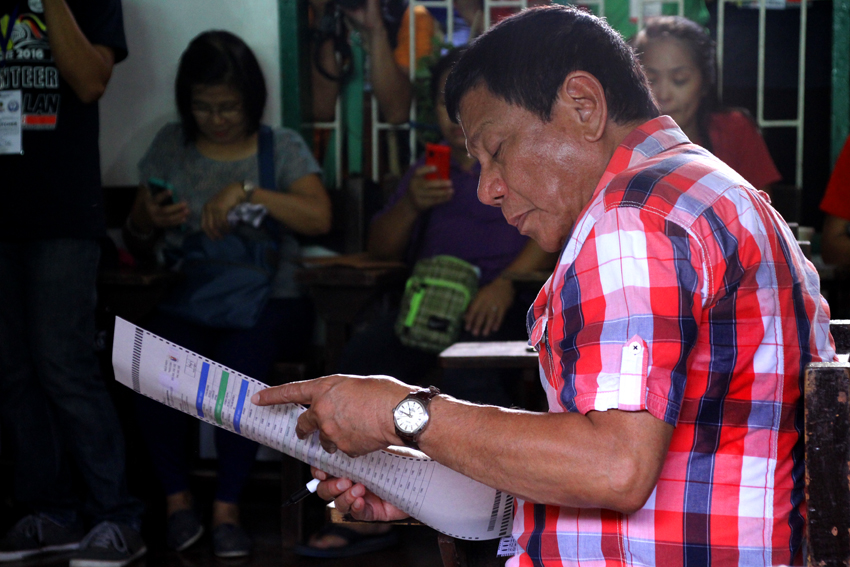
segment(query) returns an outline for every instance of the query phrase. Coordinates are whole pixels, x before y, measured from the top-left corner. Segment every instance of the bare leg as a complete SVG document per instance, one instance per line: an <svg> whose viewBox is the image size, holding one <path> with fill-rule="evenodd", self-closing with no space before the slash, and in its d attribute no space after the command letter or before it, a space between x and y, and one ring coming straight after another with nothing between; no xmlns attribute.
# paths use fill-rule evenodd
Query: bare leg
<svg viewBox="0 0 850 567"><path fill-rule="evenodd" d="M192 509L192 498L189 491L183 491L166 496L166 516L169 517L173 514L180 511Z"/></svg>
<svg viewBox="0 0 850 567"><path fill-rule="evenodd" d="M213 502L212 523L213 528L223 524L227 524L240 525L239 509L237 504L216 500Z"/></svg>
<svg viewBox="0 0 850 567"><path fill-rule="evenodd" d="M321 549L328 549L342 547L349 543L346 539L334 534L328 534L321 536L314 534L309 538L309 546ZM345 527L364 535L381 535L389 532L392 526L388 524L346 524Z"/></svg>

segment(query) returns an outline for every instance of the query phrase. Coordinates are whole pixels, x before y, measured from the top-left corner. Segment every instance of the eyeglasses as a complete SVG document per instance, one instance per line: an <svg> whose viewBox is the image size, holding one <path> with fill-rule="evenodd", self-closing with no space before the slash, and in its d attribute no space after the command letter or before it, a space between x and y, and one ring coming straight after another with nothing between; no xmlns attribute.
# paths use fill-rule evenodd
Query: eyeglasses
<svg viewBox="0 0 850 567"><path fill-rule="evenodd" d="M196 117L201 120L207 120L216 115L226 120L232 120L241 118L243 111L243 106L241 102L235 103L226 103L219 106L215 107L200 103L192 103L191 110Z"/></svg>

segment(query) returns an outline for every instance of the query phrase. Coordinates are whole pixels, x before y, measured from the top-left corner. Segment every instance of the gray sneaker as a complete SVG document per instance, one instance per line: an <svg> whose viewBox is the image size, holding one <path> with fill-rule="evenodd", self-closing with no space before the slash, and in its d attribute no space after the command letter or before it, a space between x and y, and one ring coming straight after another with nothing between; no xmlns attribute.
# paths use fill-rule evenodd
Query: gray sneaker
<svg viewBox="0 0 850 567"><path fill-rule="evenodd" d="M143 556L147 550L139 532L126 525L105 521L95 526L86 536L80 544L78 553L70 562L69 567L122 567Z"/></svg>
<svg viewBox="0 0 850 567"><path fill-rule="evenodd" d="M227 523L216 526L212 532L213 549L215 556L222 558L234 558L247 556L251 553L252 544L250 539L242 527L234 524Z"/></svg>
<svg viewBox="0 0 850 567"><path fill-rule="evenodd" d="M73 550L77 549L85 533L77 523L65 526L56 522L44 514L33 514L25 517L12 527L0 541L0 562L14 561L49 553Z"/></svg>
<svg viewBox="0 0 850 567"><path fill-rule="evenodd" d="M166 529L166 544L171 549L180 552L188 548L201 538L204 532L204 529L197 516L193 510L181 510L172 514L167 518Z"/></svg>

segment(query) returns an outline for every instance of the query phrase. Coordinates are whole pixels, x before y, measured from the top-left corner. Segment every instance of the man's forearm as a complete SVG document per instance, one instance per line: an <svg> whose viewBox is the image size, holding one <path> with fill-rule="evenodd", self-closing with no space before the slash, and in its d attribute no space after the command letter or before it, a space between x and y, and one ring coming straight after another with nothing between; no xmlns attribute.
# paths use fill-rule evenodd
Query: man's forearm
<svg viewBox="0 0 850 567"><path fill-rule="evenodd" d="M642 507L654 488L663 465L673 428L645 412L624 412L612 410L584 415L576 413L537 413L474 405L438 396L431 404L431 420L419 443L422 450L437 461L476 480L533 502L562 506L605 508L630 513Z"/></svg>
<svg viewBox="0 0 850 567"><path fill-rule="evenodd" d="M537 413L471 404L441 395L431 400L429 424L417 441L420 449L438 462L485 484L533 502L559 506L598 507L630 513L642 508L654 489L666 459L674 427L644 411L591 411L586 415L578 413ZM389 377L332 376L269 388L257 393L251 401L258 405L299 403L311 406L299 417L296 432L302 439L318 430L323 436L322 447L332 447L351 455L360 455L403 442L396 432L393 422L393 408L416 388Z"/></svg>
<svg viewBox="0 0 850 567"><path fill-rule="evenodd" d="M94 102L102 96L111 76L114 59L110 49L100 46L93 46L83 34L64 0L44 0L43 2L51 49L57 67L61 75L83 102Z"/></svg>
<svg viewBox="0 0 850 567"><path fill-rule="evenodd" d="M373 90L384 119L390 124L399 124L408 122L412 97L412 86L408 77L398 66L395 61L385 28L381 27L372 31L369 38L370 46L371 69L370 78Z"/></svg>
<svg viewBox="0 0 850 567"><path fill-rule="evenodd" d="M316 61L311 51L310 58L311 63L313 119L320 122L332 121L335 117L336 101L339 95L340 83L325 76L319 71L316 65ZM318 62L325 72L333 76L339 76L340 71L334 50L332 40L328 39L317 45L311 44L311 50L318 49Z"/></svg>

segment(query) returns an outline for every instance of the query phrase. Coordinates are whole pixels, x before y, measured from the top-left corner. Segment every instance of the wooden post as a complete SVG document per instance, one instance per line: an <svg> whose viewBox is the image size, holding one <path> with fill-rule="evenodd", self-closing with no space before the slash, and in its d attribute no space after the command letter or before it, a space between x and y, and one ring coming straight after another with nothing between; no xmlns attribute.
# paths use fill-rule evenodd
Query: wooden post
<svg viewBox="0 0 850 567"><path fill-rule="evenodd" d="M808 366L805 373L805 441L807 518L808 566L841 566L850 565L850 488L847 483L850 478L850 373L850 363L813 363Z"/></svg>
<svg viewBox="0 0 850 567"><path fill-rule="evenodd" d="M850 353L850 320L832 320L830 323L830 332L834 339L835 345L836 353L841 354L846 354Z"/></svg>

